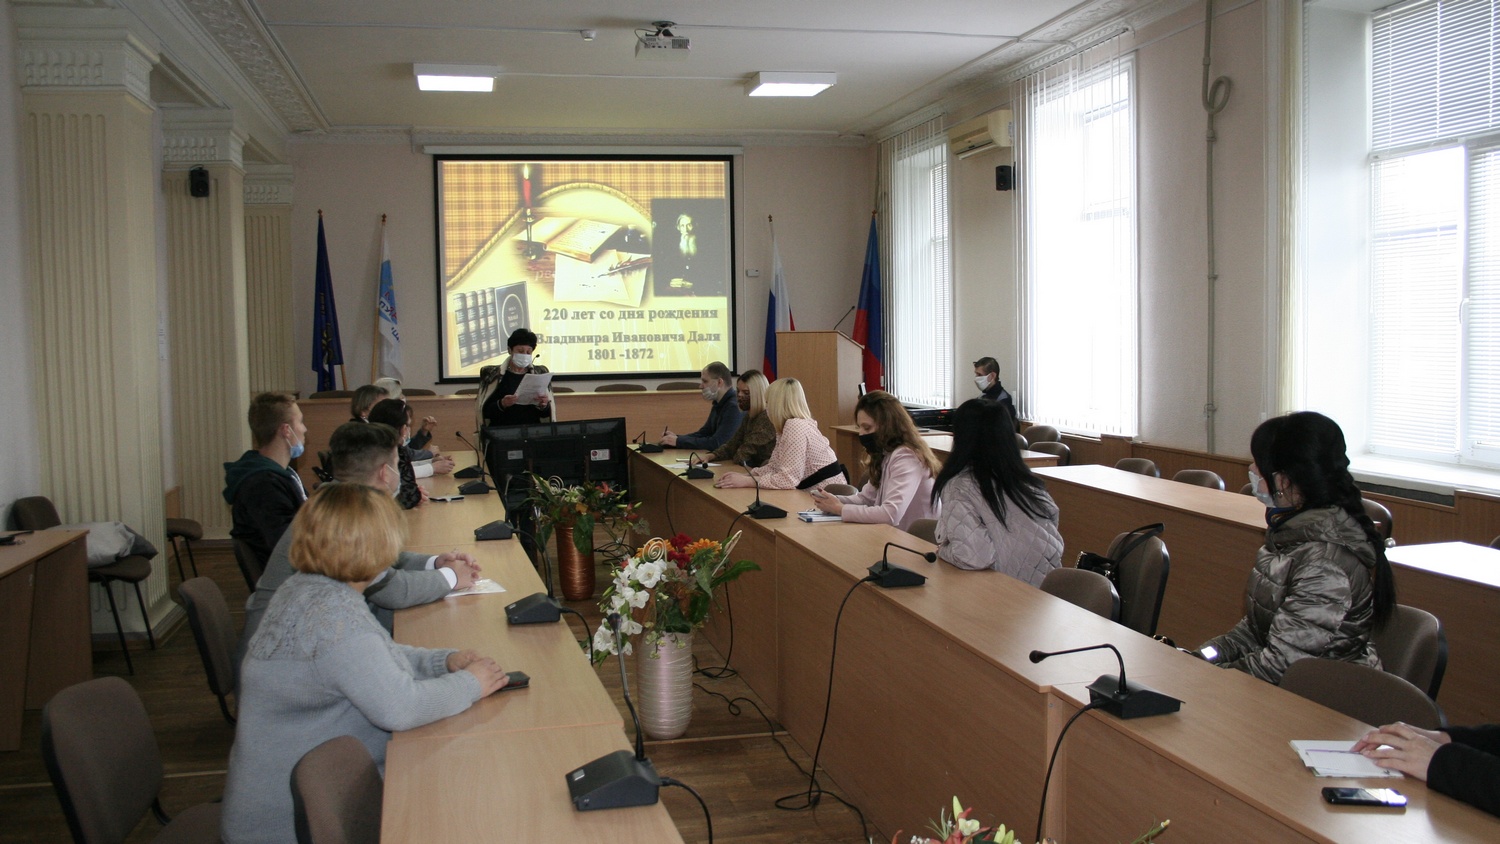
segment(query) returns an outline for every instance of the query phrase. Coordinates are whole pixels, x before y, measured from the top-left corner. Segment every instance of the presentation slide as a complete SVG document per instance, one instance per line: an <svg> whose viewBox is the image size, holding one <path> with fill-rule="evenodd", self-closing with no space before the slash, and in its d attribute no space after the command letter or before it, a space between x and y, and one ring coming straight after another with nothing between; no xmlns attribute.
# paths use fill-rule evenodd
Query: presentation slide
<svg viewBox="0 0 1500 844"><path fill-rule="evenodd" d="M441 288L441 379L477 379L482 367L501 363L507 354L506 340L514 329L527 326L539 336L538 363L563 376L640 378L693 373L714 359L733 365L732 167L730 157L436 157L437 218Z"/></svg>

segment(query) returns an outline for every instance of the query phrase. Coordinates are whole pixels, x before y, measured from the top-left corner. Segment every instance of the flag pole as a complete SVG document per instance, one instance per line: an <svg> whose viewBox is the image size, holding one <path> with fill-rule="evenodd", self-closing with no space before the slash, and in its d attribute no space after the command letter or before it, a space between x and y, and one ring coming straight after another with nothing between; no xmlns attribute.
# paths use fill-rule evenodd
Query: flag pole
<svg viewBox="0 0 1500 844"><path fill-rule="evenodd" d="M378 357L381 338L380 333L379 280L379 271L377 277L377 299L372 330L371 365L371 374L369 383L373 384L378 379ZM387 214L381 214L381 232L382 240L384 239Z"/></svg>

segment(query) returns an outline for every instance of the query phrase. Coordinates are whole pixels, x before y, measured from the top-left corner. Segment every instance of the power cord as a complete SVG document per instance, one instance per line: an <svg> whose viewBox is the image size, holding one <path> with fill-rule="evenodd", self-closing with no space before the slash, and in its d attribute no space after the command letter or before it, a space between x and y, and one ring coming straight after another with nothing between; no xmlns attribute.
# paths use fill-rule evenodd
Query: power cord
<svg viewBox="0 0 1500 844"><path fill-rule="evenodd" d="M1065 724L1059 734L1054 746L1044 782L1036 829L1036 836L1038 841L1043 841L1043 823L1050 780L1055 762L1063 740L1068 730L1077 719L1089 710L1099 708L1098 704L1090 702L1073 715Z"/></svg>
<svg viewBox="0 0 1500 844"><path fill-rule="evenodd" d="M668 777L660 777L661 785L682 788L692 795L698 802L704 813L708 834L708 844L712 844L714 836L711 816L705 801L693 788L678 780Z"/></svg>
<svg viewBox="0 0 1500 844"><path fill-rule="evenodd" d="M559 605L559 609L563 612L573 614L580 618L586 633L586 642L590 660L590 664L594 663L593 631L589 627L587 619L583 614L574 608L563 605Z"/></svg>
<svg viewBox="0 0 1500 844"><path fill-rule="evenodd" d="M725 585L723 592L725 607L729 629L729 641L723 665L707 668L701 668L697 666L696 655L694 659L694 672L710 679L723 679L738 676L737 670L730 668L734 646L734 626L732 610L732 583ZM725 533L726 538L733 536L735 524L746 514L742 511L734 517Z"/></svg>

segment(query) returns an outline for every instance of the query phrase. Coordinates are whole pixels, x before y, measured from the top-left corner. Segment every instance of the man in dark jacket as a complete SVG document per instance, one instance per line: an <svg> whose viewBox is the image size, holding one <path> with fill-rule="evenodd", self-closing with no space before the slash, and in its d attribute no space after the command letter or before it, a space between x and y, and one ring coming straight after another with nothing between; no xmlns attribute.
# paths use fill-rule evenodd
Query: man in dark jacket
<svg viewBox="0 0 1500 844"><path fill-rule="evenodd" d="M679 435L669 431L664 433L659 443L665 446L710 451L715 450L726 443L733 435L743 420L743 412L740 408L735 390L733 373L721 362L715 361L704 368L700 374L700 385L704 399L712 403L710 414L705 424L692 434Z"/></svg>
<svg viewBox="0 0 1500 844"><path fill-rule="evenodd" d="M307 429L303 422L303 414L293 398L287 393L264 393L253 398L248 414L254 448L246 452L236 461L224 464L226 485L222 495L232 508L231 537L244 542L263 565L306 498L306 492L296 472L289 468L290 461L301 455L305 446Z"/></svg>
<svg viewBox="0 0 1500 844"><path fill-rule="evenodd" d="M1019 431L1018 414L1012 396L1002 385L999 378L999 369L997 360L992 357L984 357L974 362L975 382L984 399L1000 403L1007 411L1013 423Z"/></svg>

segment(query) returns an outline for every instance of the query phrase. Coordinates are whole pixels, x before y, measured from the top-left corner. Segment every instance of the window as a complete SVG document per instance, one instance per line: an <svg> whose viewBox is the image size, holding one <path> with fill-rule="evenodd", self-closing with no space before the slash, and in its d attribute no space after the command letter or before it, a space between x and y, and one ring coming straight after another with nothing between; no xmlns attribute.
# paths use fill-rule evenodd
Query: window
<svg viewBox="0 0 1500 844"><path fill-rule="evenodd" d="M952 405L952 288L948 182L949 176L947 139L939 120L931 120L882 143L881 174L889 196L889 248L886 323L889 328L887 389L904 402L941 407Z"/></svg>
<svg viewBox="0 0 1500 844"><path fill-rule="evenodd" d="M1017 162L1023 212L1019 215L1023 289L1023 355L1021 398L1027 418L1073 431L1132 436L1138 431L1138 352L1135 155L1132 64L1128 57L1115 57L1087 66L1080 56L1023 80L1017 98L1021 120Z"/></svg>
<svg viewBox="0 0 1500 844"><path fill-rule="evenodd" d="M1493 81L1500 67L1495 4L1489 0L1434 0L1375 14L1371 22L1370 264L1369 450L1377 453L1444 461L1500 465L1500 135L1500 103Z"/></svg>

